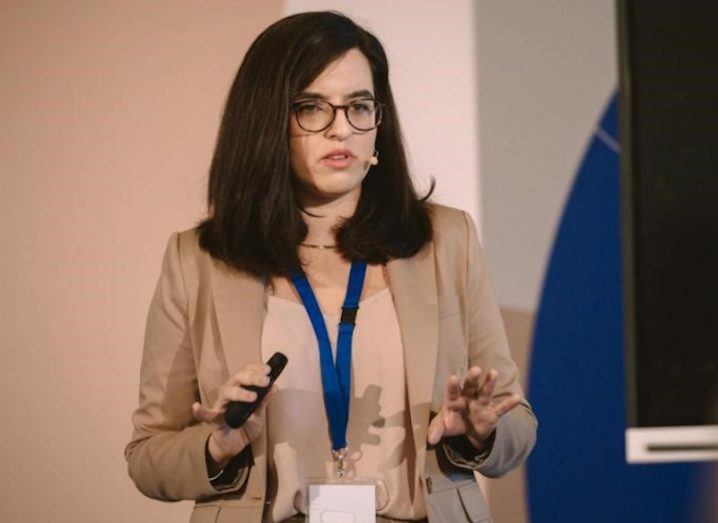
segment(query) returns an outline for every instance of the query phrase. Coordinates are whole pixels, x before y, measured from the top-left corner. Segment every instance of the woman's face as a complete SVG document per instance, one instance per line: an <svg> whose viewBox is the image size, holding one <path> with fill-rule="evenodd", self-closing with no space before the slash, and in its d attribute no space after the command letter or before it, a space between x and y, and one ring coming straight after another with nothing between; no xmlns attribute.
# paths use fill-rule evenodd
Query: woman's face
<svg viewBox="0 0 718 523"><path fill-rule="evenodd" d="M377 130L359 131L349 124L344 111L337 109L334 121L328 128L318 132L309 132L300 127L294 112L291 113L289 128L291 167L297 182L300 202L304 205L314 205L336 200L361 190L361 184L370 166L368 162L374 151ZM336 105L345 105L374 97L374 86L369 62L359 50L352 49L331 63L293 102L324 100ZM307 114L315 109L311 104L306 107Z"/></svg>

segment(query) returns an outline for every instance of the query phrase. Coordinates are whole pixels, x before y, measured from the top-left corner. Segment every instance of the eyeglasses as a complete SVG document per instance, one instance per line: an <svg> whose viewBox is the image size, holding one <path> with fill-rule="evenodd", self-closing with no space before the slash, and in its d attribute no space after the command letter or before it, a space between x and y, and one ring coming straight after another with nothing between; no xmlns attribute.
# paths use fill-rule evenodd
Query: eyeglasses
<svg viewBox="0 0 718 523"><path fill-rule="evenodd" d="M382 104L372 99L352 101L349 105L335 105L323 100L314 100L297 102L291 105L299 127L308 132L320 132L330 127L334 121L338 109L343 110L350 125L355 129L361 131L368 131L378 127L381 122L382 110Z"/></svg>

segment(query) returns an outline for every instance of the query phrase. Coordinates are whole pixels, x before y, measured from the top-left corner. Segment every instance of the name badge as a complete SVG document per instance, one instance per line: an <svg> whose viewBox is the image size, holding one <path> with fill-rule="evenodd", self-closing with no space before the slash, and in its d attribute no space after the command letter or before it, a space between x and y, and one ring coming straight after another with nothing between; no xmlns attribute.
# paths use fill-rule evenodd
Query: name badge
<svg viewBox="0 0 718 523"><path fill-rule="evenodd" d="M377 507L383 505L383 499L377 499L377 486L376 481L359 479L341 478L332 478L334 479L313 480L309 482L307 491L308 503L309 523L375 523ZM384 497L380 488L380 498Z"/></svg>

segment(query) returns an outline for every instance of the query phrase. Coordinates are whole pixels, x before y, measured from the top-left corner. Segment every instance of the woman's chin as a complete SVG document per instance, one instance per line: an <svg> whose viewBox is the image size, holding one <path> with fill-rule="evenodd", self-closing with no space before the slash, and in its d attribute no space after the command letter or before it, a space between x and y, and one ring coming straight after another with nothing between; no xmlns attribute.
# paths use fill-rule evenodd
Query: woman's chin
<svg viewBox="0 0 718 523"><path fill-rule="evenodd" d="M309 186L305 186L303 191L314 199L327 201L331 201L345 197L350 194L361 190L361 184L363 177L359 177L346 173L335 173L322 179L316 180Z"/></svg>

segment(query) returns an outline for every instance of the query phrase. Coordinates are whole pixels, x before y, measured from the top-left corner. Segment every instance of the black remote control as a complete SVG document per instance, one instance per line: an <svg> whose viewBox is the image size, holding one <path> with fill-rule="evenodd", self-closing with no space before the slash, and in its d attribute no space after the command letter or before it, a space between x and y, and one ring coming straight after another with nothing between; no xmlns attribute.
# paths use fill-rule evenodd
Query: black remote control
<svg viewBox="0 0 718 523"><path fill-rule="evenodd" d="M241 427L256 409L286 365L288 361L287 357L279 352L275 352L267 362L271 369L269 374L270 382L267 386L262 387L251 385L242 385L243 388L257 393L257 398L252 402L229 402L225 412L225 419L228 425L233 428L237 428Z"/></svg>

